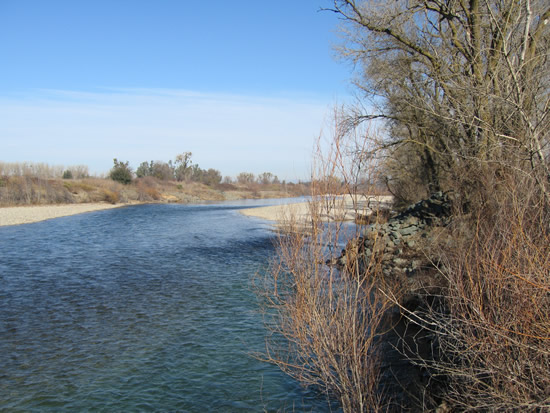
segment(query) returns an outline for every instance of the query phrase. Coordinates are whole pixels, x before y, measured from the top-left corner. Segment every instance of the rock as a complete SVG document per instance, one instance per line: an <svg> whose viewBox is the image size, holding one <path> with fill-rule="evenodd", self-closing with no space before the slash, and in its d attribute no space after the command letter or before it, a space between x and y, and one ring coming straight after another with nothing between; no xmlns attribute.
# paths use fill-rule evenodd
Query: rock
<svg viewBox="0 0 550 413"><path fill-rule="evenodd" d="M399 231L400 234L405 237L408 236L412 235L418 232L419 231L419 227L412 225L414 226L409 226L405 228L401 228Z"/></svg>
<svg viewBox="0 0 550 413"><path fill-rule="evenodd" d="M355 272L357 263L365 268L367 263L373 259L381 261L383 274L400 275L406 278L410 277L414 278L417 274L421 273L423 269L430 268L429 262L422 251L416 251L423 243L418 241L430 237L431 231L434 227L447 225L450 220L451 203L447 194L437 192L427 199L410 206L402 212L390 218L385 222L376 220L371 224L362 229L362 237L349 241L339 258L328 260L326 264L335 265L345 271L346 267L352 266ZM407 245L405 249L407 256L403 257L403 245Z"/></svg>
<svg viewBox="0 0 550 413"><path fill-rule="evenodd" d="M401 258L395 258L394 257L393 262L396 266L402 267L406 266L409 262L408 260Z"/></svg>
<svg viewBox="0 0 550 413"><path fill-rule="evenodd" d="M395 230L392 230L390 233L390 237L394 238L395 239L400 239L402 237L399 231Z"/></svg>
<svg viewBox="0 0 550 413"><path fill-rule="evenodd" d="M413 215L412 215L401 221L402 222L401 227L404 228L411 226L418 226L420 221L419 218Z"/></svg>

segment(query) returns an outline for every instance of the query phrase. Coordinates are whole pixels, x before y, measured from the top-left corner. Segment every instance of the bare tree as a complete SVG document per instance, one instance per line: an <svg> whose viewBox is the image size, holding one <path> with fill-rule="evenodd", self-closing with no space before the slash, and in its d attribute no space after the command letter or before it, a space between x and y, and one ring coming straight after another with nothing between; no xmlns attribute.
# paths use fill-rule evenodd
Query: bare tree
<svg viewBox="0 0 550 413"><path fill-rule="evenodd" d="M240 172L236 179L239 184L244 184L246 185L254 183L255 179L255 177L253 173L244 172Z"/></svg>
<svg viewBox="0 0 550 413"><path fill-rule="evenodd" d="M185 152L176 156L174 164L175 166L175 177L177 181L182 181L187 179L190 177L191 173L192 159L191 161L192 152Z"/></svg>
<svg viewBox="0 0 550 413"><path fill-rule="evenodd" d="M360 107L351 112L349 125L353 127L366 118L381 117L388 121L390 134L382 147L394 152L407 151L417 166L419 179L430 191L448 187L473 165L477 175L487 166L497 163L502 167L535 171L540 188L550 196L549 143L550 71L548 65L550 7L545 0L491 0L453 1L446 0L376 1L335 0L333 9L343 20L344 44L340 51L343 56L357 64L362 69L354 82L370 101L370 114ZM400 172L392 169L394 181Z"/></svg>
<svg viewBox="0 0 550 413"><path fill-rule="evenodd" d="M258 175L257 179L260 184L264 185L268 185L272 183L276 177L270 172L263 172L262 174Z"/></svg>
<svg viewBox="0 0 550 413"><path fill-rule="evenodd" d="M88 166L84 165L73 165L75 166L70 166L68 169L72 174L75 179L83 179L89 177L89 170Z"/></svg>

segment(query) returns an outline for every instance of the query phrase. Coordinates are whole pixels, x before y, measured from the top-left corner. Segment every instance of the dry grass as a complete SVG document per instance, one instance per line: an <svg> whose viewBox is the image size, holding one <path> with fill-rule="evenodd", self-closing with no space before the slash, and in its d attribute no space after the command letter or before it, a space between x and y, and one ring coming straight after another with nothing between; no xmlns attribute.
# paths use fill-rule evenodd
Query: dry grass
<svg viewBox="0 0 550 413"><path fill-rule="evenodd" d="M119 193L108 189L102 189L101 193L102 193L104 201L112 204L116 204L116 203L120 202L120 197Z"/></svg>
<svg viewBox="0 0 550 413"><path fill-rule="evenodd" d="M0 178L0 205L19 205L42 204L73 203L73 199L69 191L62 185L61 181L57 180L44 179L26 176L12 176Z"/></svg>
<svg viewBox="0 0 550 413"><path fill-rule="evenodd" d="M281 186L281 191L262 191L252 190L236 185L227 185L219 189L195 182L179 183L159 180L152 177L139 178L129 185L123 185L109 179L96 178L74 179L67 180L44 178L27 175L11 175L9 176L0 176L0 206L35 205L46 204L107 202L111 203L144 202L183 202L220 201L231 199L278 197L295 196L294 192L288 192ZM303 185L288 185L289 188L297 188L303 191Z"/></svg>

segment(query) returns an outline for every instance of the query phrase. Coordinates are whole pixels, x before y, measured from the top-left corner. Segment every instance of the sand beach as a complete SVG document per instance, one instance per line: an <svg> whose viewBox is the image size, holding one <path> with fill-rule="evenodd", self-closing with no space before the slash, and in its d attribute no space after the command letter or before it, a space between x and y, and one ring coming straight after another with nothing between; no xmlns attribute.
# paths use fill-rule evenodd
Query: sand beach
<svg viewBox="0 0 550 413"><path fill-rule="evenodd" d="M355 220L358 214L365 215L369 215L377 208L389 207L393 200L393 196L349 195L342 196L328 196L323 199L319 199L315 202L304 202L254 208L244 209L240 211L243 215L271 221L285 221L291 218L296 221L305 223L311 220L313 210L323 221L351 221Z"/></svg>
<svg viewBox="0 0 550 413"><path fill-rule="evenodd" d="M0 226L17 225L37 222L55 218L89 212L126 206L127 204L91 203L86 203L82 204L43 205L9 207L0 207Z"/></svg>
<svg viewBox="0 0 550 413"><path fill-rule="evenodd" d="M323 220L329 221L334 220L353 221L358 213L366 215L370 214L374 208L390 205L392 201L392 196L347 196L328 197L318 202L303 202L244 209L240 211L243 215L276 222L287 220L291 218L299 222L307 222L311 220L313 205L317 208L316 214ZM130 204L91 203L83 203L81 204L43 205L7 207L0 207L0 226L17 225L37 222L60 217L126 206Z"/></svg>

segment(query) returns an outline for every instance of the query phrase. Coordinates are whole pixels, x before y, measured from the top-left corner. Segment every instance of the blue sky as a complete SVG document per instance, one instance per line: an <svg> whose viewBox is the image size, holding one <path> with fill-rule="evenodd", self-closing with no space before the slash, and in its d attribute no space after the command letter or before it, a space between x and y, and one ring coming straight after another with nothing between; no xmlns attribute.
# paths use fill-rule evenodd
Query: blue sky
<svg viewBox="0 0 550 413"><path fill-rule="evenodd" d="M271 171L283 179L307 178L314 144L330 116L332 106L349 98L350 67L336 61L332 46L338 43L336 14L318 10L331 4L328 0L280 0L276 1L242 0L193 1L189 0L96 0L82 1L0 0L0 140L1 144L0 160L8 162L45 162L57 165L86 164L94 174L108 172L114 157L128 161L135 167L147 160L168 160L185 151L193 151L193 160L202 167L219 169L224 175L235 175L242 171L258 172Z"/></svg>

